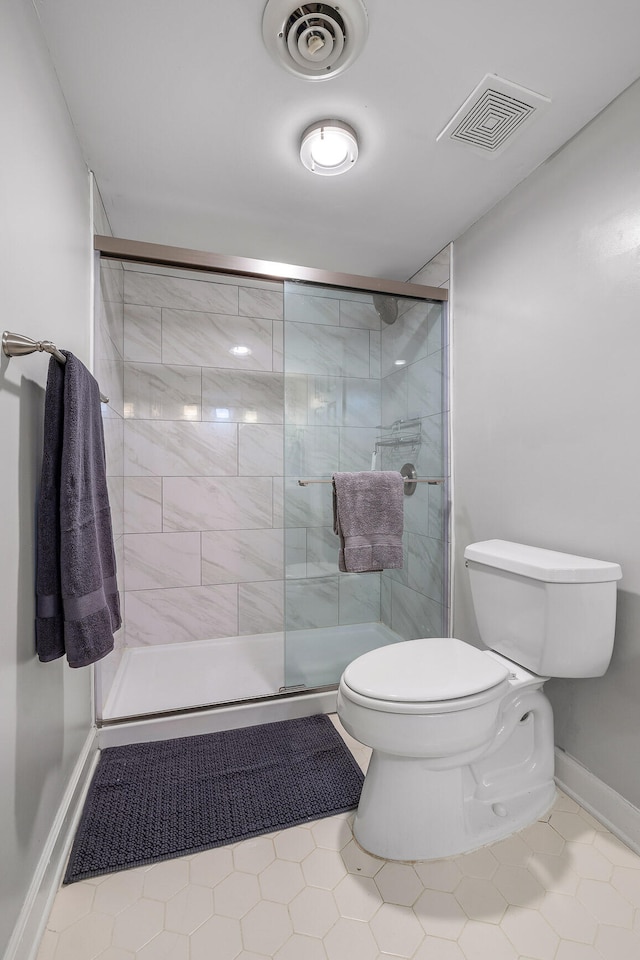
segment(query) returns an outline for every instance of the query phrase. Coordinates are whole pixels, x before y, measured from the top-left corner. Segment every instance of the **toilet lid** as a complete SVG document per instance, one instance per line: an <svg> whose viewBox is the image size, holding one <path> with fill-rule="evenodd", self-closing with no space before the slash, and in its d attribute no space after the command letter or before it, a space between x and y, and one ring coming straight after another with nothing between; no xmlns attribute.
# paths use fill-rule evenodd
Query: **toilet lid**
<svg viewBox="0 0 640 960"><path fill-rule="evenodd" d="M503 682L510 675L507 668L476 648L453 638L429 638L401 642L381 647L363 655L348 665L343 674L343 679L347 686L359 694L375 699L400 702L430 702L455 699L470 696L487 690Z"/></svg>

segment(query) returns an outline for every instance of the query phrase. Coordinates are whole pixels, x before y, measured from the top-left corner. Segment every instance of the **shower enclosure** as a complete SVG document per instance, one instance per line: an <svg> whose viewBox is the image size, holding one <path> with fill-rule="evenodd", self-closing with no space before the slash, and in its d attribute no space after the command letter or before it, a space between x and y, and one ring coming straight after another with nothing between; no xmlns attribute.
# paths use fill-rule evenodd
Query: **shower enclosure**
<svg viewBox="0 0 640 960"><path fill-rule="evenodd" d="M96 307L96 373L103 390L112 398L104 419L110 492L124 620L114 652L96 666L97 718L106 722L335 687L346 664L360 653L386 643L447 633L446 453L445 310L441 291L395 283L407 296L365 289L332 274L329 282L266 279L235 270L231 273L104 257L100 261L100 293ZM330 477L335 470L399 469L419 482L405 484L404 568L362 575L338 573Z"/></svg>

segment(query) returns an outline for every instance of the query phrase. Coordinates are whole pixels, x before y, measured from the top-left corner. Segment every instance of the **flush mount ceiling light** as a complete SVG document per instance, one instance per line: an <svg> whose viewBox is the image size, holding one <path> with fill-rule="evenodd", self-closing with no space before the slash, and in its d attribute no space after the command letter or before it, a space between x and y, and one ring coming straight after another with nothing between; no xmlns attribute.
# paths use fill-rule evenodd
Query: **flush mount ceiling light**
<svg viewBox="0 0 640 960"><path fill-rule="evenodd" d="M300 149L300 157L304 166L313 173L323 176L332 176L344 173L353 167L358 157L358 144L355 132L349 125L337 120L323 120L311 125L303 132Z"/></svg>
<svg viewBox="0 0 640 960"><path fill-rule="evenodd" d="M326 80L345 70L356 58L363 48L368 32L368 17L362 0L340 0L336 3L332 2L296 4L293 0L268 0L264 11L262 27L265 46L277 62L290 72L299 77L310 80Z"/></svg>

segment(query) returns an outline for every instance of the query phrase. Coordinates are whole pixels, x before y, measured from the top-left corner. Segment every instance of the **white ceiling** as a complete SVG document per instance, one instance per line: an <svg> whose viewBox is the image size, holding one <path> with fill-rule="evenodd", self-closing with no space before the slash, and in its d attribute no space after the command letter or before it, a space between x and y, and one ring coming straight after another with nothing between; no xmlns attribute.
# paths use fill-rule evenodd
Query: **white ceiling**
<svg viewBox="0 0 640 960"><path fill-rule="evenodd" d="M262 0L34 0L87 163L95 174L116 236L392 279L407 279L450 240L454 239L579 130L640 74L640 3L632 0L366 0L370 33L362 54L343 74L322 82L297 79L272 60L262 41ZM552 99L551 106L496 156L482 156L468 147L436 137L486 73L496 74ZM316 177L302 166L298 153L299 136L312 120L339 117L358 130L361 155L354 169L340 177Z"/></svg>

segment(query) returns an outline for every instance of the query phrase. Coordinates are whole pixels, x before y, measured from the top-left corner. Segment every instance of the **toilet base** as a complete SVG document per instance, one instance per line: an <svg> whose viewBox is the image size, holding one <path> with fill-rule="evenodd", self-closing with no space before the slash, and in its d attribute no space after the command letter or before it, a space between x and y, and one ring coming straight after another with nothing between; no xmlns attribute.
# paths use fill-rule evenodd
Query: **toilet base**
<svg viewBox="0 0 640 960"><path fill-rule="evenodd" d="M383 859L405 861L439 859L467 852L504 838L531 824L551 808L557 793L553 777L519 795L497 799L481 799L468 793L473 781L469 767L440 770L427 769L424 760L408 760L373 751L354 824L354 836L364 850Z"/></svg>
<svg viewBox="0 0 640 960"><path fill-rule="evenodd" d="M529 825L548 811L555 800L553 724L550 704L540 689L525 689L506 701L499 733L485 751L464 762L462 757L444 762L427 757L409 757L378 748L374 745L354 824L354 837L366 851L385 859L407 861L436 859L468 852L507 837ZM358 733L345 717L345 727L353 735Z"/></svg>

